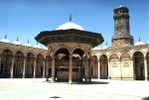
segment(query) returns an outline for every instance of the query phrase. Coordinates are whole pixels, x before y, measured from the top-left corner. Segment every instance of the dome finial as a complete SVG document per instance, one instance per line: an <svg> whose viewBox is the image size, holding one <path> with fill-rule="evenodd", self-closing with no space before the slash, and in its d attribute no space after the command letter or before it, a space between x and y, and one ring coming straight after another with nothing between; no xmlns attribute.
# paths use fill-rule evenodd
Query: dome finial
<svg viewBox="0 0 149 100"><path fill-rule="evenodd" d="M106 40L106 46L108 46L108 42Z"/></svg>
<svg viewBox="0 0 149 100"><path fill-rule="evenodd" d="M5 34L5 39L7 39L7 34Z"/></svg>
<svg viewBox="0 0 149 100"><path fill-rule="evenodd" d="M19 37L17 37L17 41L19 41Z"/></svg>
<svg viewBox="0 0 149 100"><path fill-rule="evenodd" d="M120 6L118 7L122 7L122 0L120 0Z"/></svg>
<svg viewBox="0 0 149 100"><path fill-rule="evenodd" d="M70 23L72 20L72 14L70 14L69 19Z"/></svg>
<svg viewBox="0 0 149 100"><path fill-rule="evenodd" d="M29 38L27 42L29 45Z"/></svg>

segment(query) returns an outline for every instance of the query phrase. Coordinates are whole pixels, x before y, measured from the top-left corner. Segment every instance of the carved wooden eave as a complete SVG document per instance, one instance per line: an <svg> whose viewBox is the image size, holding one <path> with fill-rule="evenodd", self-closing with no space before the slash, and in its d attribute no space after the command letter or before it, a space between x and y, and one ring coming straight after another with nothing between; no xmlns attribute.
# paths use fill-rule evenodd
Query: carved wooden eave
<svg viewBox="0 0 149 100"><path fill-rule="evenodd" d="M35 38L37 41L45 45L46 46L47 46L52 43L82 43L92 45L90 46L94 47L102 43L104 40L101 34L100 33L96 33L92 32L79 30L75 29L69 29L67 30L59 30L47 31L43 31L38 34Z"/></svg>

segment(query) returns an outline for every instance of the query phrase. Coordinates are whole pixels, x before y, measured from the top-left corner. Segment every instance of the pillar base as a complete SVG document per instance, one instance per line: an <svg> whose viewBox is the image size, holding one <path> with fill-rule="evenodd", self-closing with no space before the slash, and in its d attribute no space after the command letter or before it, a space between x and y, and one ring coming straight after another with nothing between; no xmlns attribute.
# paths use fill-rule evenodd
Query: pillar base
<svg viewBox="0 0 149 100"><path fill-rule="evenodd" d="M51 81L52 83L55 82L55 78L53 77L51 77Z"/></svg>
<svg viewBox="0 0 149 100"><path fill-rule="evenodd" d="M25 78L25 76L24 74L22 78Z"/></svg>
<svg viewBox="0 0 149 100"><path fill-rule="evenodd" d="M35 74L33 77L34 78L36 78Z"/></svg>
<svg viewBox="0 0 149 100"><path fill-rule="evenodd" d="M13 78L13 75L11 75L11 78Z"/></svg>
<svg viewBox="0 0 149 100"><path fill-rule="evenodd" d="M54 83L56 81L52 80L51 79L51 83Z"/></svg>
<svg viewBox="0 0 149 100"><path fill-rule="evenodd" d="M46 78L46 81L49 81L49 78Z"/></svg>
<svg viewBox="0 0 149 100"><path fill-rule="evenodd" d="M145 78L145 81L148 81L148 78Z"/></svg>
<svg viewBox="0 0 149 100"><path fill-rule="evenodd" d="M70 81L67 83L72 84L72 80L68 80Z"/></svg>

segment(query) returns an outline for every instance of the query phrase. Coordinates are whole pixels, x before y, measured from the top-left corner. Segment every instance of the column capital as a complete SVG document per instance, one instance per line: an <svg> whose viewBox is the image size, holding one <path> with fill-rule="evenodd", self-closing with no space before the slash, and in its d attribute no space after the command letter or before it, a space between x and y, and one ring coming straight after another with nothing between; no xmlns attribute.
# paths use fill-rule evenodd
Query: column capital
<svg viewBox="0 0 149 100"><path fill-rule="evenodd" d="M51 59L54 60L55 58L55 56L51 56Z"/></svg>
<svg viewBox="0 0 149 100"><path fill-rule="evenodd" d="M69 54L69 58L72 58L74 56L71 54Z"/></svg>

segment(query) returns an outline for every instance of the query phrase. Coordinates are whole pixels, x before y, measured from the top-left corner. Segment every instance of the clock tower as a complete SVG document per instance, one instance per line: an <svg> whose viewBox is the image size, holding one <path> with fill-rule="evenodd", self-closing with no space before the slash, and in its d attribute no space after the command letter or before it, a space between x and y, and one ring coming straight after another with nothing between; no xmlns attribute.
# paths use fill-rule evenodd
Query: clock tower
<svg viewBox="0 0 149 100"><path fill-rule="evenodd" d="M114 17L113 15L114 21L114 36L112 38L112 46L119 46L117 47L122 46L126 46L133 45L133 36L130 35L129 21L130 15L129 17L129 12L128 8L121 5L120 6L114 9Z"/></svg>

